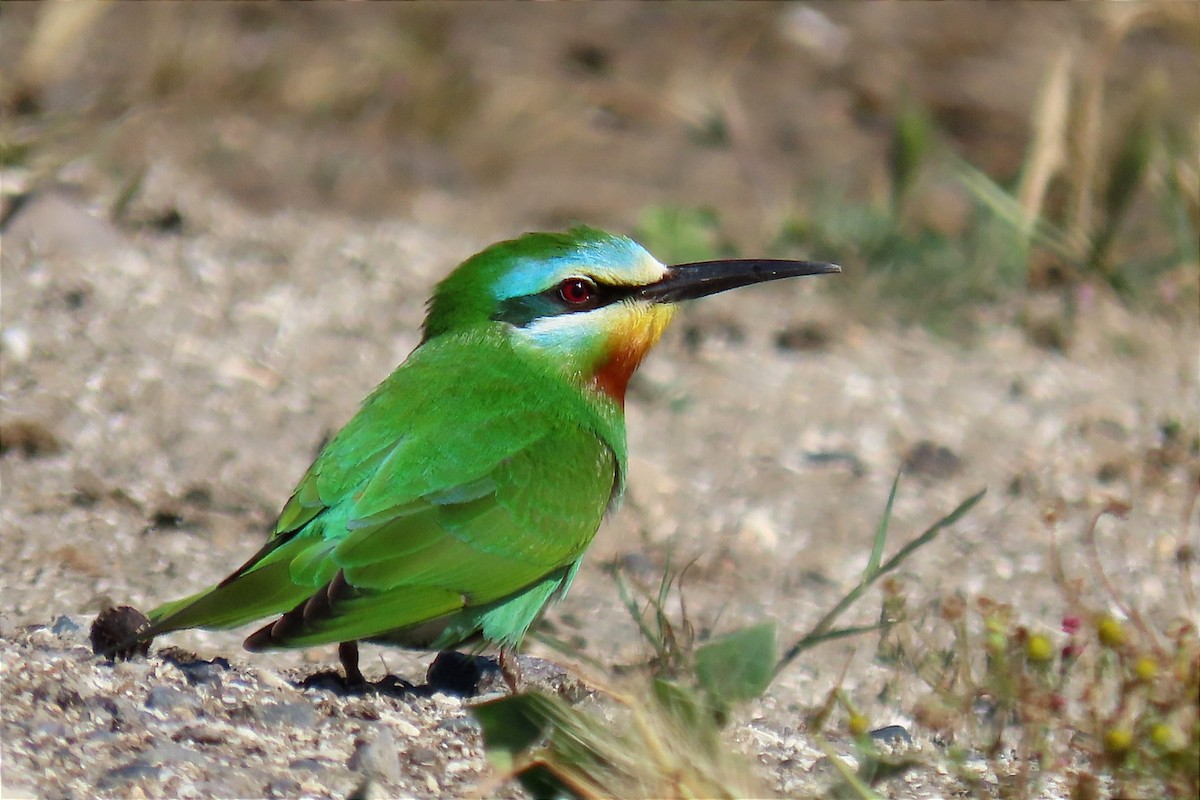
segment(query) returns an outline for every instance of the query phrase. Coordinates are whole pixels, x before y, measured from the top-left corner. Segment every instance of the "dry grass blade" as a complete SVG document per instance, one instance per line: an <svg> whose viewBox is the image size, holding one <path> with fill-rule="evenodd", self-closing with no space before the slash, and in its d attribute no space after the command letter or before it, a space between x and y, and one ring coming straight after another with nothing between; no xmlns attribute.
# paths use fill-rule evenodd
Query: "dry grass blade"
<svg viewBox="0 0 1200 800"><path fill-rule="evenodd" d="M1050 68L1034 111L1032 122L1033 137L1018 192L1018 201L1024 217L1021 232L1024 246L1028 247L1035 223L1041 216L1050 182L1062 169L1067 162L1067 130L1070 106L1071 77L1077 58L1075 48L1067 47L1060 52Z"/></svg>
<svg viewBox="0 0 1200 800"><path fill-rule="evenodd" d="M57 0L43 5L34 31L21 57L20 68L20 79L27 88L36 91L55 83L76 66L76 57L81 51L78 42L111 5L97 0L80 0L76 3Z"/></svg>

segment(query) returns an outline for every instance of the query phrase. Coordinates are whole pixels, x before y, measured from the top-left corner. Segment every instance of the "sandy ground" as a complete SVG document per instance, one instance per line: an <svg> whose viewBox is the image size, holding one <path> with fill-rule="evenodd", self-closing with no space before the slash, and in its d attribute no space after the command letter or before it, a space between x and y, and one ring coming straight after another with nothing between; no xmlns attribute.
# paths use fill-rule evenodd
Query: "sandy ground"
<svg viewBox="0 0 1200 800"><path fill-rule="evenodd" d="M298 200L276 205L189 155L189 141L152 146L132 219L176 212L182 226L111 223L105 211L117 189L111 151L74 160L60 185L37 191L3 231L0 352L3 435L0 550L4 789L46 796L346 796L367 781L381 795L463 794L487 774L478 737L460 699L448 695L352 697L295 682L335 662L332 649L251 655L240 650L241 633L177 633L160 642L194 652L112 665L92 656L85 637L93 614L110 600L145 608L218 580L259 546L274 515L322 441L417 342L424 300L438 277L493 238L595 212L597 223L627 226L617 202L639 193L638 180L609 196L583 172L567 184L557 177L571 159L572 121L545 143L553 192L518 205L532 172L518 158L473 225L468 209L490 191L475 173L419 192L410 187L349 197L354 176L339 176L330 200L287 188L295 175L280 164L273 196ZM900 572L913 607L956 594L1013 602L1026 622L1055 630L1065 603L1047 575L1048 544L1055 538L1076 575L1087 571L1079 538L1091 516L1111 497L1131 503L1129 518L1101 522L1099 543L1113 577L1154 620L1182 613L1173 563L1177 549L1200 535L1181 520L1197 478L1197 457L1187 446L1200 430L1197 323L1135 314L1099 291L1085 294L1072 346L1065 354L1038 348L1004 317L988 323L970 347L848 311L816 279L709 299L685 310L632 385L627 411L632 466L626 503L603 527L573 591L547 618L554 634L607 665L634 664L646 656L604 566L617 561L652 584L666 562L691 563L685 587L688 613L698 627L723 631L767 616L778 620L784 641L806 629L858 577L894 473L907 458L914 463L895 508L894 540L910 537L982 486L990 493L974 512ZM840 680L879 724L909 724L913 687L873 700L894 677L873 661L871 644L827 645L787 671L732 727L731 740L763 765L767 790L797 795L818 793L820 752L804 734L802 716ZM431 656L366 647L363 667L373 679L390 672L420 684ZM891 796L945 796L965 791L946 775L918 775L881 788ZM450 49L481 40L491 10L453 27ZM711 187L739 181L737 160L705 162L694 154L673 168L712 162ZM229 135L256 137L265 123L226 117L212 124ZM862 42L885 38L886 18L847 22ZM879 153L881 139L866 126L841 154ZM605 17L593 29L602 42L638 21ZM818 331L815 345L797 348L786 332ZM403 214L363 213L399 196ZM844 124L843 96L821 107ZM877 597L854 613L861 623L878 613ZM450 149L452 162L474 141L463 133ZM698 186L682 177L663 198ZM733 212L735 234L754 228ZM919 458L932 444L950 455ZM536 643L530 652L563 661ZM1006 123L987 129L1001 142ZM621 168L641 175L636 157Z"/></svg>

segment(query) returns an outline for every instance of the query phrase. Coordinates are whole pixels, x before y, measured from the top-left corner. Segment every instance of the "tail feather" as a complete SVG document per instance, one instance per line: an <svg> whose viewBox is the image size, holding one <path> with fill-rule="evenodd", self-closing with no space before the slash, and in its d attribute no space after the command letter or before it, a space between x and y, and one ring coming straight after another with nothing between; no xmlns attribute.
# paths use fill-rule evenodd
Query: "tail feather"
<svg viewBox="0 0 1200 800"><path fill-rule="evenodd" d="M243 643L247 650L256 651L271 648L291 648L371 638L435 620L460 610L469 603L469 597L456 591L439 587L415 585L401 585L385 591L358 588L347 582L343 571L339 570L328 583L309 596L304 596L279 618L251 634Z"/></svg>
<svg viewBox="0 0 1200 800"><path fill-rule="evenodd" d="M235 579L182 599L167 603L151 611L149 615L152 625L141 637L146 638L174 630L198 627L210 629L234 628L261 618L289 610L312 593L312 587L297 586L290 578L288 561L279 561L242 574Z"/></svg>

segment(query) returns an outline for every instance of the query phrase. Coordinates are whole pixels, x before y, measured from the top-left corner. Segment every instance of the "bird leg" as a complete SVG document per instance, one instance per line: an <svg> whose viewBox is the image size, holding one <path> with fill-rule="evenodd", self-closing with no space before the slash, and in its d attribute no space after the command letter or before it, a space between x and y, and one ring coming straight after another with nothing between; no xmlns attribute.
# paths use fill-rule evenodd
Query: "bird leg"
<svg viewBox="0 0 1200 800"><path fill-rule="evenodd" d="M502 676L512 695L519 695L523 681L517 652L506 647L501 647L499 651L498 663Z"/></svg>
<svg viewBox="0 0 1200 800"><path fill-rule="evenodd" d="M366 681L359 667L359 649L356 641L349 641L338 644L338 653L340 662L343 669L347 687L360 687L366 685Z"/></svg>

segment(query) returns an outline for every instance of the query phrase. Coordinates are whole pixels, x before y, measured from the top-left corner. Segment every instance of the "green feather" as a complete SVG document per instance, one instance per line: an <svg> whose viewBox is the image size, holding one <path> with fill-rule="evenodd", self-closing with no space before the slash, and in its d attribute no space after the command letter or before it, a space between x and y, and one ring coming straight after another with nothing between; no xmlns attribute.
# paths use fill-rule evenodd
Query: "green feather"
<svg viewBox="0 0 1200 800"><path fill-rule="evenodd" d="M245 641L248 648L297 647L370 638L415 647L450 647L474 638L515 647L546 606L568 589L606 510L621 500L626 470L625 431L620 398L629 374L671 316L662 306L765 280L839 271L835 265L771 260L719 261L664 267L628 238L579 226L564 234L531 234L493 246L467 260L440 283L430 302L420 346L365 399L359 411L323 449L283 507L269 540L235 572L211 588L152 610L150 627L140 638L186 627L226 628L277 616ZM639 313L648 326L638 334Z"/></svg>
<svg viewBox="0 0 1200 800"><path fill-rule="evenodd" d="M583 392L551 364L541 363L496 330L474 330L430 339L369 396L356 416L327 444L281 512L273 536L254 558L217 587L151 611L152 634L185 627L228 627L297 609L315 595L307 613L295 613L271 646L298 647L364 638L404 641L407 629L440 629L440 639L465 639L480 633L490 641L517 642L551 598L568 584L612 497L619 494L625 459L623 419L616 403ZM339 576L338 591L324 591Z"/></svg>

